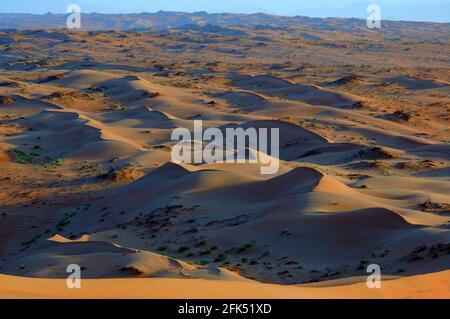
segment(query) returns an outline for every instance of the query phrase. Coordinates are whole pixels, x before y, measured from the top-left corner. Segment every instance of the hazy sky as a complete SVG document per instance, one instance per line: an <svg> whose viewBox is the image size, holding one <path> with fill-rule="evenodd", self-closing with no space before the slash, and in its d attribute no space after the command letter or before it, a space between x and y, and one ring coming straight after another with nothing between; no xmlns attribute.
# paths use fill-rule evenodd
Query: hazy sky
<svg viewBox="0 0 450 319"><path fill-rule="evenodd" d="M51 12L64 13L69 4L74 3L79 4L83 12L120 13L151 12L162 10L195 12L194 11L251 13L260 12L287 15L305 15L321 17L333 16L338 17L366 17L365 7L371 3L380 4L386 19L428 21L450 22L450 0L373 0L369 1L363 0L232 0L133 0L129 1L119 0L0 0L0 12L42 13Z"/></svg>

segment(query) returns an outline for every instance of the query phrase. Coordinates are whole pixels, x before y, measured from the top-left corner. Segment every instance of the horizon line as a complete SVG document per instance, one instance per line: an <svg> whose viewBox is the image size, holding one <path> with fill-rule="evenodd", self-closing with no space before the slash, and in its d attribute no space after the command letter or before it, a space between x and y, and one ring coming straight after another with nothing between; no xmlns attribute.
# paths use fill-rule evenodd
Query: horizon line
<svg viewBox="0 0 450 319"><path fill-rule="evenodd" d="M248 13L240 12L229 12L225 11L221 12L209 12L205 10L197 11L186 11L164 10L153 11L155 12L145 11L139 12L117 13L109 13L92 11L90 12L81 12L81 14L88 15L92 14L103 15L134 15L147 14L152 15L163 12L164 13L175 13L194 14L203 13L209 15L219 15L223 14L236 15L245 15L249 16L254 15L262 15L273 16L283 18L296 18L303 17L301 18L320 19L344 19L367 20L364 18L351 16L345 17L338 17L328 16L326 17L302 15L285 15L273 13L261 12ZM42 16L49 15L69 15L70 12L50 12L42 13L18 12L0 12L0 14L5 15L11 14L12 15L16 14L17 15L21 14L26 15ZM382 21L395 22L405 22L422 23L445 24L450 24L450 21L446 22L433 21L425 20L400 20L382 19Z"/></svg>

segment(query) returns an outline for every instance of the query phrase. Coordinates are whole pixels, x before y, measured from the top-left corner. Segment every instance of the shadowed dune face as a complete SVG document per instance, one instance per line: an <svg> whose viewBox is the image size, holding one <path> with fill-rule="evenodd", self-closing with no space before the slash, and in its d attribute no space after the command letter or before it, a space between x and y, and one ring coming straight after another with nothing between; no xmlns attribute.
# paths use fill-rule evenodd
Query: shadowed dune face
<svg viewBox="0 0 450 319"><path fill-rule="evenodd" d="M256 76L254 77L245 77L234 79L231 83L231 85L244 89L251 90L267 95L296 100L312 105L327 105L339 107L352 107L358 102L356 98L330 90L322 88L317 86L298 84L272 77L264 76Z"/></svg>
<svg viewBox="0 0 450 319"><path fill-rule="evenodd" d="M397 77L387 78L384 83L395 83L400 85L407 89L412 90L420 90L440 88L448 88L449 84L445 82L422 79L404 76L399 76Z"/></svg>
<svg viewBox="0 0 450 319"><path fill-rule="evenodd" d="M191 281L194 287L214 291L221 287L243 287L242 296L261 296L257 291L267 289L266 297L332 296L374 296L363 287L368 264L378 264L393 290L391 296L449 296L439 284L426 295L418 282L427 277L448 283L450 230L449 123L450 99L448 65L448 39L442 36L449 26L425 25L408 30L406 24L393 24L398 41L385 41L393 30L382 33L366 32L355 25L348 31L337 21L336 29L329 34L314 26L288 25L284 27L192 26L167 31L131 32L74 32L62 30L0 31L0 253L0 281L11 287L1 294L12 293L11 281L33 280L18 277L38 277L55 286L66 277L67 264L80 264L84 275L101 296L117 296L108 287L116 279L125 278L124 287L161 283L182 287ZM279 171L271 175L260 174L261 163L176 163L171 157L173 129L182 128L194 132L194 120L201 120L204 128L279 129ZM248 146L244 156L246 160L259 156L259 150ZM265 285L269 284L316 284L316 288ZM330 287L337 283L345 288Z"/></svg>
<svg viewBox="0 0 450 319"><path fill-rule="evenodd" d="M13 260L5 266L6 271L17 275L21 275L20 269L22 265L32 265L28 270L27 276L42 278L64 278L67 273L67 264L82 264L84 278L182 278L191 279L196 278L222 280L247 281L246 280L224 269L209 267L194 266L162 255L125 248L107 242L93 241L71 241L61 237L44 245L34 253Z"/></svg>

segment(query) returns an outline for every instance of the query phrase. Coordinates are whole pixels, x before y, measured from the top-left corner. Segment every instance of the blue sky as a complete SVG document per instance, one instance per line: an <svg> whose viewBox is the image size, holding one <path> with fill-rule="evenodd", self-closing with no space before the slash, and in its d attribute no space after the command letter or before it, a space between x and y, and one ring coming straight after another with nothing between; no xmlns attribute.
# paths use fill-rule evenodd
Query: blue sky
<svg viewBox="0 0 450 319"><path fill-rule="evenodd" d="M303 15L321 17L331 16L336 17L355 17L366 18L365 7L371 3L381 4L383 18L397 20L427 21L450 22L450 0L373 0L369 1L363 0L294 0L134 0L130 1L116 0L0 0L0 12L42 13L51 12L63 13L69 4L74 3L79 4L83 12L120 13L151 12L162 10L195 12L193 11L224 12L247 13L261 12L284 15Z"/></svg>

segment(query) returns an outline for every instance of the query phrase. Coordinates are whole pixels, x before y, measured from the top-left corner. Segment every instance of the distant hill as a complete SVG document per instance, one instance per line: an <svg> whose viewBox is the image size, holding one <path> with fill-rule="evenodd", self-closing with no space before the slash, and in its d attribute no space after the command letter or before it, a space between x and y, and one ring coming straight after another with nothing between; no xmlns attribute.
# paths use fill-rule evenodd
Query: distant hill
<svg viewBox="0 0 450 319"><path fill-rule="evenodd" d="M265 14L260 13L254 14L233 14L229 13L211 14L204 12L191 13L159 11L155 13L123 14L100 14L96 13L82 14L82 30L141 30L145 29L160 30L171 28L179 28L187 26L200 26L213 25L222 27L243 26L288 27L298 25L320 30L330 30L351 31L357 28L365 27L366 23L365 19L345 18L312 18L301 16L290 17ZM57 14L49 13L42 15L28 14L0 13L0 29L61 29L66 27L67 14ZM435 23L413 22L402 22L384 21L389 26L391 31L407 26L412 28L428 26L440 28L442 25ZM448 29L448 24L444 24Z"/></svg>
<svg viewBox="0 0 450 319"><path fill-rule="evenodd" d="M389 5L387 3L379 3L381 5L381 12L383 19L389 20L414 21L446 22L450 22L450 2L448 2L437 4L430 3L420 4L411 3L400 6L393 4ZM298 15L318 17L354 17L363 19L367 17L366 9L368 5L379 2L375 1L369 1L365 0L360 2L355 2L350 5L341 6L337 0L333 5L325 6L319 6L312 8L306 8L294 11L293 14Z"/></svg>

